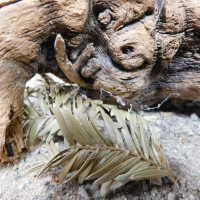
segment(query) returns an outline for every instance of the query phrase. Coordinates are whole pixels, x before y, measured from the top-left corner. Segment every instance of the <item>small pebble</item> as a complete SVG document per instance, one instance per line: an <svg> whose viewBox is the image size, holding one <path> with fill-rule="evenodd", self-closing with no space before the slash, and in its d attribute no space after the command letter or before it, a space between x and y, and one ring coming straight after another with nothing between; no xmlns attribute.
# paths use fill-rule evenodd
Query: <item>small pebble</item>
<svg viewBox="0 0 200 200"><path fill-rule="evenodd" d="M195 53L194 56L194 58L198 59L199 61L200 59L200 54L199 53Z"/></svg>
<svg viewBox="0 0 200 200"><path fill-rule="evenodd" d="M195 121L199 120L199 117L195 114L194 113L190 116L191 118L191 119Z"/></svg>
<svg viewBox="0 0 200 200"><path fill-rule="evenodd" d="M175 194L173 193L169 193L168 196L168 200L175 200Z"/></svg>

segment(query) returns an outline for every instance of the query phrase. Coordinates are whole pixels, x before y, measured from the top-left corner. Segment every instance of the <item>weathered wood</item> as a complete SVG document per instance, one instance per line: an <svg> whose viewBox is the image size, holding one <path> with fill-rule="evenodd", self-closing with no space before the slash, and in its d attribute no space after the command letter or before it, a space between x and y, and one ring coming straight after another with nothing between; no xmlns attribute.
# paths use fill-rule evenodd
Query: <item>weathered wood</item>
<svg viewBox="0 0 200 200"><path fill-rule="evenodd" d="M185 100L200 100L199 80L200 54L199 48L200 44L200 2L197 0L191 0L187 1L183 0L151 0L145 1L141 0L137 1L125 0L94 0L92 5L94 19L89 28L93 29L91 41L94 45L95 50L92 57L86 65L79 67L78 73L86 82L91 83L92 88L98 90L105 90L113 95L122 97L127 103L132 104L136 108L142 109L146 106L160 102L167 97L174 99ZM66 74L67 77L71 76Z"/></svg>
<svg viewBox="0 0 200 200"><path fill-rule="evenodd" d="M22 141L22 125L20 122L23 111L23 93L26 81L30 79L36 72L55 71L56 74L56 66L51 65L52 69L47 69L48 62L44 61L47 59L45 43L51 38L55 37L56 33L67 33L80 32L83 30L85 22L87 18L87 13L88 9L87 0L68 1L52 0L21 0L15 1L9 0L5 0L0 3L0 162L6 161L12 159L24 148Z"/></svg>
<svg viewBox="0 0 200 200"><path fill-rule="evenodd" d="M0 159L5 158L5 144L9 136L8 129L15 121L19 124L23 103L22 95L25 83L29 79L36 73L51 72L66 79L66 81L74 82L95 91L105 91L115 98L121 97L123 103L132 104L134 108L142 109L147 106L160 102L167 97L177 100L200 100L200 79L199 75L200 69L200 0L81 0L21 0L17 1L5 0L0 3L0 104L0 143ZM56 34L61 34L57 38L53 47Z"/></svg>

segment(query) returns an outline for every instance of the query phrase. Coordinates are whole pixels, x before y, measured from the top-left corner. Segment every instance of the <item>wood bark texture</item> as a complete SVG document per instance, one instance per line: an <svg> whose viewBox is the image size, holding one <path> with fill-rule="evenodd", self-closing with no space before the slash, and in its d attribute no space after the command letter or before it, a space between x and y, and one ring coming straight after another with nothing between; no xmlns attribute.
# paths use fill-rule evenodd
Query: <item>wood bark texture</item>
<svg viewBox="0 0 200 200"><path fill-rule="evenodd" d="M160 102L168 97L179 103L186 100L200 101L200 1L196 0L42 0L1 0L0 5L0 122L0 158L2 162L14 158L23 148L21 117L23 110L23 93L26 81L30 79L35 73L51 72L66 80L88 88L100 98L104 92L124 104L129 105L136 109L141 109Z"/></svg>
<svg viewBox="0 0 200 200"><path fill-rule="evenodd" d="M88 61L79 65L70 63L70 59L73 60L76 50L72 49L65 55L63 49L68 49L69 47L59 35L56 40L55 45L63 48L56 48L57 56L57 62L61 69L65 71L65 74L68 79L83 86L87 86L98 91L107 93L115 99L121 98L121 102L125 105L131 105L136 109L143 109L160 102L170 97L176 103L180 103L188 100L195 101L199 101L200 97L199 75L200 53L200 2L197 0L138 0L133 1L129 0L93 0L89 7L89 18L85 27L86 35L82 36L90 45L93 50L92 55Z"/></svg>
<svg viewBox="0 0 200 200"><path fill-rule="evenodd" d="M56 72L58 68L54 67L54 62L49 62L51 65L45 60L51 60L51 50L46 53L47 49L52 49L49 41L57 35L55 34L60 33L72 35L76 32L82 32L86 19L87 19L88 5L86 0L70 0L66 1L60 0L14 0L4 0L0 2L0 162L5 162L15 159L24 148L23 139L21 118L23 113L23 95L26 81L30 79L35 73L50 71L59 75L59 72Z"/></svg>

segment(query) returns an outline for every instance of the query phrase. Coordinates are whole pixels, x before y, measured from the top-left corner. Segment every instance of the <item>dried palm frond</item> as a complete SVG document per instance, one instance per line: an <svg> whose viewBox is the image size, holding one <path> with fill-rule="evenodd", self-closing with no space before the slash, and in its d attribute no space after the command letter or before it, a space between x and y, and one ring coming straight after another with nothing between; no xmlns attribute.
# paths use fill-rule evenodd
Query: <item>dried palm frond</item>
<svg viewBox="0 0 200 200"><path fill-rule="evenodd" d="M34 114L34 120L30 121L27 127L29 139L38 135L43 135L54 132L61 131L64 137L68 148L56 155L57 150L50 145L54 156L43 168L40 175L53 168L59 167L60 170L58 176L60 181L65 179L69 181L73 179L77 179L79 183L83 183L84 181L93 180L96 185L101 185L101 193L104 197L110 191L122 186L130 181L138 180L159 178L170 175L170 171L168 163L163 154L162 147L159 142L159 137L151 133L142 117L132 111L127 111L121 110L114 106L104 104L100 101L95 101L83 96L76 90L71 90L67 92L58 90L51 95L53 100L50 106L43 103L44 99L41 101L43 109L42 114L36 114L32 111L28 113Z"/></svg>

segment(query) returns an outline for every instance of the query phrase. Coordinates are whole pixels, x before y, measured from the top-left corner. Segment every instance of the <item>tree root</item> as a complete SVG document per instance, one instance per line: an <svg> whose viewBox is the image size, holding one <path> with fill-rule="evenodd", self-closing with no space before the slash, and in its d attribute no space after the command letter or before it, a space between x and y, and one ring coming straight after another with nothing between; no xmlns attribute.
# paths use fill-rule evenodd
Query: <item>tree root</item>
<svg viewBox="0 0 200 200"><path fill-rule="evenodd" d="M20 155L25 148L24 142L23 139L23 127L20 119L18 118L16 119L9 124L11 125L8 126L4 135L1 135L1 146L2 151L0 153L0 163L3 163L12 162L20 157ZM2 142L3 140L4 142L3 144ZM3 137L5 138L2 138Z"/></svg>

